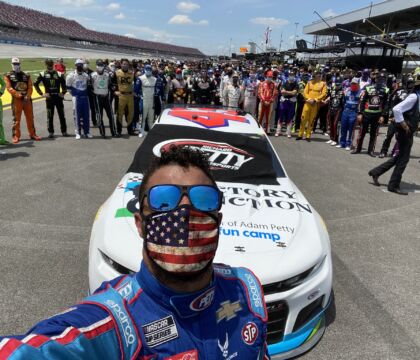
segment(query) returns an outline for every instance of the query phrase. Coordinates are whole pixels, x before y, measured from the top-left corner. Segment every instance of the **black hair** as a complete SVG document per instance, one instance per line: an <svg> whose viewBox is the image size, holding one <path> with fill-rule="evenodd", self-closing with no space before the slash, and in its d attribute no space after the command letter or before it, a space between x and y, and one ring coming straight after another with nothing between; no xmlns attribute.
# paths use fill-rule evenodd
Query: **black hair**
<svg viewBox="0 0 420 360"><path fill-rule="evenodd" d="M196 167L203 171L208 178L216 185L215 179L211 172L208 157L200 151L186 147L172 145L168 150L162 151L160 157L154 157L154 158L148 168L144 173L142 182L139 188L138 198L141 202L146 191L147 184L151 176L160 168L169 165L178 165L185 169L192 167Z"/></svg>

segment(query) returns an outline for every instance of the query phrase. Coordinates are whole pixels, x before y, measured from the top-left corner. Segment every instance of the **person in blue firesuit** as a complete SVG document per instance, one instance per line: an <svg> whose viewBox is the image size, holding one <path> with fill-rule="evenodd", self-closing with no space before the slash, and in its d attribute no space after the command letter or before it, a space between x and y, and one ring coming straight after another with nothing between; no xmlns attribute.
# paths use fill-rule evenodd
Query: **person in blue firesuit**
<svg viewBox="0 0 420 360"><path fill-rule="evenodd" d="M166 79L163 71L155 67L152 68L152 73L155 78L156 76L156 84L154 98L154 112L156 117L158 117L161 113L165 105L166 100L165 97L165 93L167 85L167 81Z"/></svg>
<svg viewBox="0 0 420 360"><path fill-rule="evenodd" d="M344 95L344 109L341 118L341 132L340 143L335 147L340 148L344 148L348 151L350 151L354 133L353 130L358 113L358 108L361 95L361 92L358 80L354 78L351 82L350 88L345 90Z"/></svg>
<svg viewBox="0 0 420 360"><path fill-rule="evenodd" d="M154 159L149 170L145 173L138 192L140 210L134 214L138 233L143 240L142 254L143 260L139 271L131 275L124 275L103 284L90 297L61 313L40 322L24 335L0 337L0 358L9 360L28 359L34 360L45 359L199 359L225 360L229 358L262 360L269 359L266 342L267 330L267 312L260 283L251 270L213 263L218 243L221 214L222 196L210 171L209 163L201 152L173 146Z"/></svg>
<svg viewBox="0 0 420 360"><path fill-rule="evenodd" d="M78 141L81 137L81 130L83 126L84 135L88 138L94 137L90 134L89 111L89 99L88 88L90 81L89 75L84 70L84 62L81 58L75 61L75 70L67 75L66 82L67 89L72 93L73 109L75 128L75 137Z"/></svg>

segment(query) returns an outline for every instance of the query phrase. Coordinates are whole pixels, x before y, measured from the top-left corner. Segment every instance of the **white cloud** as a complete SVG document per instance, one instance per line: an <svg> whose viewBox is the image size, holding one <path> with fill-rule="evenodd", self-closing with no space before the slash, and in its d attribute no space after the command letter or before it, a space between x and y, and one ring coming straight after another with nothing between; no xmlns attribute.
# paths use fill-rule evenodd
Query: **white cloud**
<svg viewBox="0 0 420 360"><path fill-rule="evenodd" d="M114 16L115 19L120 20L124 19L125 17L124 13L120 12L120 13Z"/></svg>
<svg viewBox="0 0 420 360"><path fill-rule="evenodd" d="M106 8L106 9L111 11L115 11L120 9L120 4L118 3L111 3L107 5Z"/></svg>
<svg viewBox="0 0 420 360"><path fill-rule="evenodd" d="M250 21L255 24L260 25L268 26L273 27L278 27L286 25L290 24L289 23L289 21L285 19L280 18L268 17L258 17L256 18L252 18Z"/></svg>
<svg viewBox="0 0 420 360"><path fill-rule="evenodd" d="M200 8L200 5L195 3L191 2L182 1L177 4L177 8L178 10L183 12L190 13Z"/></svg>
<svg viewBox="0 0 420 360"><path fill-rule="evenodd" d="M184 25L189 24L193 24L193 22L191 18L187 15L174 15L169 21L168 23L171 24Z"/></svg>
<svg viewBox="0 0 420 360"><path fill-rule="evenodd" d="M322 16L326 18L329 17L333 17L337 15L332 9L329 9L325 11L322 14Z"/></svg>
<svg viewBox="0 0 420 360"><path fill-rule="evenodd" d="M63 5L71 5L77 7L83 7L91 5L95 3L95 0L60 0L60 3Z"/></svg>
<svg viewBox="0 0 420 360"><path fill-rule="evenodd" d="M137 37L133 34L131 33L127 33L123 35L130 38L135 38Z"/></svg>
<svg viewBox="0 0 420 360"><path fill-rule="evenodd" d="M168 22L169 24L176 25L198 25L205 26L209 25L209 21L204 19L197 22L193 21L188 15L181 15L177 14L179 15L174 15Z"/></svg>

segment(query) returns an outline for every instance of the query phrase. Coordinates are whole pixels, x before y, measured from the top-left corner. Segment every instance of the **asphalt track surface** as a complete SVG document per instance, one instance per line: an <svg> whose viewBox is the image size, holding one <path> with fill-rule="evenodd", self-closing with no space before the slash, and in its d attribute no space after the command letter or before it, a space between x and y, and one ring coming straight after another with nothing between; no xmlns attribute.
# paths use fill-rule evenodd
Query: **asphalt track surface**
<svg viewBox="0 0 420 360"><path fill-rule="evenodd" d="M375 188L367 174L368 170L382 161L363 154L353 155L325 144L327 137L316 135L311 143L280 137L271 139L289 175L326 221L330 234L333 252L335 303L335 311L329 317L330 323L322 340L304 359L374 359L387 360L418 359L420 352L420 268L419 264L420 244L420 138L415 139L411 160L404 175L402 187L411 191L409 196L400 196L383 191L386 187ZM22 333L37 321L61 311L84 297L88 288L88 246L91 226L97 210L113 190L128 167L141 140L137 137L103 140L98 136L91 140L58 137L54 140L35 142L23 140L20 144L0 148L0 181L0 334ZM43 102L36 102L34 106L38 134L46 136L46 114ZM71 103L66 102L66 112L71 134L73 129ZM7 134L10 140L11 111L7 110L4 115ZM388 175L380 179L384 185L388 179ZM27 135L23 124L23 139Z"/></svg>

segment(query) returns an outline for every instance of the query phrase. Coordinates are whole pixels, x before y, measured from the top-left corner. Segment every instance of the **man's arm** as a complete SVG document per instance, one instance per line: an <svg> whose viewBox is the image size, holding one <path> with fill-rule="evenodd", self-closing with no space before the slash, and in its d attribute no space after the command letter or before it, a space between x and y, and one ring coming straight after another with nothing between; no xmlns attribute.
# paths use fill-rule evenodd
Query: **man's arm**
<svg viewBox="0 0 420 360"><path fill-rule="evenodd" d="M112 316L105 310L98 306L87 304L80 304L37 324L24 335L0 337L0 359L8 360L29 359L37 360L52 359L116 359L121 358L120 336Z"/></svg>
<svg viewBox="0 0 420 360"><path fill-rule="evenodd" d="M39 86L42 81L43 83L43 78L42 73L39 73L39 74L34 84L35 89L40 96L44 95L43 94L42 91Z"/></svg>
<svg viewBox="0 0 420 360"><path fill-rule="evenodd" d="M417 100L417 95L413 93L406 98L406 99L395 106L394 105L393 111L396 124L397 123L402 123L404 120L403 113L412 109L415 104L416 104Z"/></svg>
<svg viewBox="0 0 420 360"><path fill-rule="evenodd" d="M8 76L6 75L4 78L5 84L6 82L6 87L8 91L11 95L13 97L18 98L22 98L22 95L13 88L10 80Z"/></svg>

